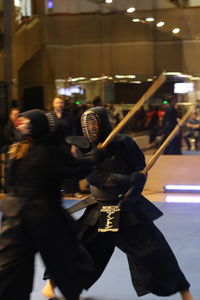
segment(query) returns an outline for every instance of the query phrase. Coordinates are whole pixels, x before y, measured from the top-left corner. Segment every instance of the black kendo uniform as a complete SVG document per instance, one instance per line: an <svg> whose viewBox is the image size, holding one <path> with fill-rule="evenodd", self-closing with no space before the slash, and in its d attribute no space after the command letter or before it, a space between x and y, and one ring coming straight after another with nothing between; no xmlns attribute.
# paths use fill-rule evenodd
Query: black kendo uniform
<svg viewBox="0 0 200 300"><path fill-rule="evenodd" d="M163 123L163 135L162 144L176 126L178 122L177 123L178 114L177 109L173 106L175 105L170 104L167 108L164 116ZM163 153L165 155L180 155L182 154L181 147L181 136L180 131L179 133L175 135L175 136L168 145L165 149Z"/></svg>
<svg viewBox="0 0 200 300"><path fill-rule="evenodd" d="M87 207L83 215L79 220L81 227L81 241L92 257L95 263L95 275L88 286L88 288L94 284L102 274L114 251L115 245L127 255L133 284L138 296L140 296L150 293L161 296L168 296L180 291L189 289L189 284L179 267L175 257L167 242L162 234L152 221L162 215L160 210L139 193L144 184L144 175L138 171L145 169L145 163L144 155L133 140L128 136L124 134L118 134L106 148L108 156L87 178L90 184L91 192L98 202ZM82 116L82 126L85 137L89 140L92 147L98 143L104 141L111 129L105 108L100 107L88 109ZM98 225L100 217L100 210L103 205L117 204L121 201L119 195L123 195L135 184L135 191L129 196L122 200L118 232L98 232ZM90 156L90 152L85 155Z"/></svg>
<svg viewBox="0 0 200 300"><path fill-rule="evenodd" d="M31 120L31 139L25 139L21 142L11 147L10 152L9 170L8 195L6 199L0 203L3 214L3 220L1 225L0 246L0 300L28 300L32 289L32 285L34 269L34 256L36 252L39 252L54 281L65 297L69 300L75 300L83 288L88 285L88 281L91 276L93 269L93 263L87 252L81 245L77 237L77 230L76 223L71 216L62 209L61 203L60 185L64 177L74 177L83 178L91 171L91 162L87 159L77 159L71 156L66 150L66 146L59 122L54 119L51 113L45 113L39 110L33 110L21 114Z"/></svg>

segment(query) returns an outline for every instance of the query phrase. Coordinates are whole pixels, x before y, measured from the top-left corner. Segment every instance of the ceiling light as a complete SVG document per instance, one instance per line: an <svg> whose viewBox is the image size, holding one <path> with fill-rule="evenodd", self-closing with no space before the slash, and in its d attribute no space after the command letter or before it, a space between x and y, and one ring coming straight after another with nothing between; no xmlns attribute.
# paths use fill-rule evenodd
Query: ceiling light
<svg viewBox="0 0 200 300"><path fill-rule="evenodd" d="M134 75L115 75L115 77L119 79L120 78L131 78L132 79L137 77Z"/></svg>
<svg viewBox="0 0 200 300"><path fill-rule="evenodd" d="M100 77L94 77L89 79L92 81L96 81L100 80Z"/></svg>
<svg viewBox="0 0 200 300"><path fill-rule="evenodd" d="M133 22L140 22L140 19L136 18L132 19Z"/></svg>
<svg viewBox="0 0 200 300"><path fill-rule="evenodd" d="M47 3L47 8L50 9L54 7L54 5L53 0L48 0ZM20 4L19 6L21 6Z"/></svg>
<svg viewBox="0 0 200 300"><path fill-rule="evenodd" d="M131 81L131 83L140 84L141 84L141 81Z"/></svg>
<svg viewBox="0 0 200 300"><path fill-rule="evenodd" d="M163 74L168 75L173 75L177 76L181 74L180 72L166 72Z"/></svg>
<svg viewBox="0 0 200 300"><path fill-rule="evenodd" d="M108 76L103 76L99 77L95 77L89 79L92 81L96 81L101 80L108 79Z"/></svg>
<svg viewBox="0 0 200 300"><path fill-rule="evenodd" d="M128 12L126 13L131 13L135 11L135 8L133 7L128 8L126 11Z"/></svg>
<svg viewBox="0 0 200 300"><path fill-rule="evenodd" d="M158 22L156 25L157 27L161 27L166 23L162 21Z"/></svg>
<svg viewBox="0 0 200 300"><path fill-rule="evenodd" d="M67 81L70 81L75 82L76 81L85 80L87 78L85 77L79 77L75 78L69 78L71 79Z"/></svg>
<svg viewBox="0 0 200 300"><path fill-rule="evenodd" d="M112 3L112 0L107 0L104 2L108 4Z"/></svg>
<svg viewBox="0 0 200 300"><path fill-rule="evenodd" d="M153 22L154 20L154 18L152 17L147 17L145 20L148 22Z"/></svg>
<svg viewBox="0 0 200 300"><path fill-rule="evenodd" d="M59 82L65 82L67 80L63 79L57 79L54 81Z"/></svg>
<svg viewBox="0 0 200 300"><path fill-rule="evenodd" d="M191 78L191 75L185 74L180 74L179 77L187 78Z"/></svg>
<svg viewBox="0 0 200 300"><path fill-rule="evenodd" d="M176 34L180 32L180 28L175 28L171 31L175 34Z"/></svg>
<svg viewBox="0 0 200 300"><path fill-rule="evenodd" d="M200 80L200 77L193 77L192 75L191 80Z"/></svg>

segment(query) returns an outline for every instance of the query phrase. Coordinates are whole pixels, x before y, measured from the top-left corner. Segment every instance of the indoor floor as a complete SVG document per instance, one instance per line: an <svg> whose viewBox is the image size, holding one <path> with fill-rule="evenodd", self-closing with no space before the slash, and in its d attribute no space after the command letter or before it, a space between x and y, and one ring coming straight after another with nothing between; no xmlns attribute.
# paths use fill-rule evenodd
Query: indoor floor
<svg viewBox="0 0 200 300"><path fill-rule="evenodd" d="M157 201L155 204L163 211L164 215L156 221L156 224L163 233L171 246L177 258L181 268L191 285L191 289L196 300L200 299L200 239L199 235L200 229L200 203L196 203L196 198L199 195L186 195L190 197L190 203L182 203L166 202L163 196L163 202ZM126 256L126 255L116 248L113 256L106 269L99 281L88 291L83 292L81 296L81 300L134 300L139 299L136 295L131 283ZM35 264L35 276L33 294L32 292L31 300L46 300L41 293L44 282L42 279L44 267L38 255ZM178 294L168 297L158 297L152 294L150 294L139 298L146 300L151 300L172 299L170 300L180 299ZM66 207L71 205L75 202L67 200L63 202ZM77 212L74 217L79 217L81 213ZM194 203L192 203L192 197L194 197ZM60 295L58 290L57 293ZM173 196L178 196L177 194Z"/></svg>

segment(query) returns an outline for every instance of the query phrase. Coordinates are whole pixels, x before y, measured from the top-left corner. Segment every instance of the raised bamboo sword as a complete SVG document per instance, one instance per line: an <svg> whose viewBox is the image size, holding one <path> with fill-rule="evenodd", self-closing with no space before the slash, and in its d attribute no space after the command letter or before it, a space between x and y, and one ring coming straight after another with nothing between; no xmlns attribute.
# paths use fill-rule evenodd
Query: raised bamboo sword
<svg viewBox="0 0 200 300"><path fill-rule="evenodd" d="M163 72L153 83L151 86L143 95L133 107L111 132L103 143L98 146L99 148L104 149L114 138L118 132L120 132L133 116L142 106L159 88L164 82L166 80L166 76ZM96 203L96 201L93 196L90 195L90 196L67 209L69 213L73 213L86 207L94 203Z"/></svg>
<svg viewBox="0 0 200 300"><path fill-rule="evenodd" d="M153 156L145 168L140 172L147 174L148 172L153 166L159 157L163 152L169 143L176 135L179 131L179 130L184 124L190 116L194 109L194 105L191 105L191 106L184 115L179 121L175 128L172 131L167 138ZM69 213L73 213L82 209L88 206L97 202L93 196L91 194L90 196L67 209L67 210ZM126 193L128 194L130 190Z"/></svg>

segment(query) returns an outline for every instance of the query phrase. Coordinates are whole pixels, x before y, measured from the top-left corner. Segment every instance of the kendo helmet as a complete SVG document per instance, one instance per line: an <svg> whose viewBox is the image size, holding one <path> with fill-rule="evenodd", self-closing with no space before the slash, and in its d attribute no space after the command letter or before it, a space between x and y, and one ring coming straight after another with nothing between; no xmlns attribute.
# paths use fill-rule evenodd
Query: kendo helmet
<svg viewBox="0 0 200 300"><path fill-rule="evenodd" d="M60 129L62 133L62 125L60 121L53 113L54 112L46 112L42 110L38 109L34 109L32 110L26 111L20 114L19 117L24 117L30 120L30 131L29 136L34 140L41 140L46 139L50 137L53 137L56 132L56 136Z"/></svg>
<svg viewBox="0 0 200 300"><path fill-rule="evenodd" d="M83 133L85 137L90 143L94 144L98 144L99 142L103 142L107 137L111 131L111 126L108 115L107 110L103 107L93 107L84 112L82 116L81 117L81 125Z"/></svg>

